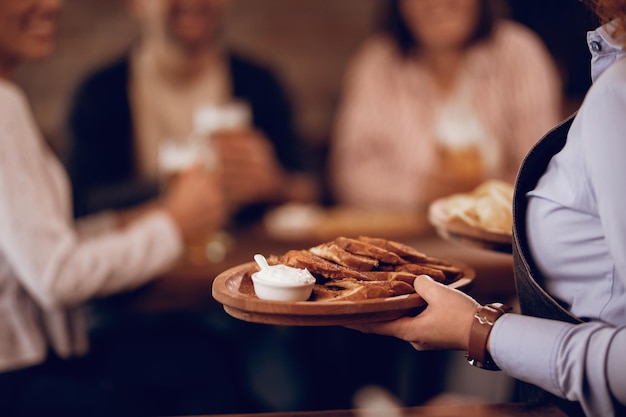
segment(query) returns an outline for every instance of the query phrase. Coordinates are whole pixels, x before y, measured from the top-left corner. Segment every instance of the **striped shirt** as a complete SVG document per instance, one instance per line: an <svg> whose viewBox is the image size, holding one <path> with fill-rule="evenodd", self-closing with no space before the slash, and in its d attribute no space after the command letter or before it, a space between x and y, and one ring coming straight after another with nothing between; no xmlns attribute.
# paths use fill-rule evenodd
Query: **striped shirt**
<svg viewBox="0 0 626 417"><path fill-rule="evenodd" d="M332 141L329 165L332 191L337 202L351 205L401 208L411 210L426 210L428 204L438 197L472 188L490 177L513 181L524 155L541 136L558 122L561 116L560 80L551 57L539 38L529 30L514 22L502 21L495 25L493 36L469 48L463 60L452 105L440 97L424 64L416 59L403 57L391 39L383 35L378 35L367 41L353 59L347 74L345 89ZM467 142L468 138L454 136L469 136L471 131L475 137L470 141L478 152L471 152L472 147L453 147L455 142Z"/></svg>

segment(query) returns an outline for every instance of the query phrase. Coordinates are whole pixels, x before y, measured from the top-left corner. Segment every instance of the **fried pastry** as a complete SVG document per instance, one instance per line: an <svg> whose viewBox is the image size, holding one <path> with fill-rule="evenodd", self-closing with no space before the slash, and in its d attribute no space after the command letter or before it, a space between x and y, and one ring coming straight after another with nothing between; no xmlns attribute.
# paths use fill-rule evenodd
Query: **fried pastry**
<svg viewBox="0 0 626 417"><path fill-rule="evenodd" d="M268 264L273 265L279 263L296 268L307 269L316 277L320 276L327 279L338 279L347 278L364 279L363 274L357 270L340 265L329 261L316 255L310 251L306 250L291 250L281 256L277 257L272 256L268 258Z"/></svg>
<svg viewBox="0 0 626 417"><path fill-rule="evenodd" d="M381 238L375 238L364 236L359 236L357 240L360 240L395 253L407 261L412 262L422 262L426 260L427 256L410 246L394 241Z"/></svg>
<svg viewBox="0 0 626 417"><path fill-rule="evenodd" d="M410 263L406 264L400 265L395 268L395 271L400 272L407 272L412 274L416 276L421 275L428 275L434 279L434 280L442 282L446 280L446 276L443 271L434 267L421 264Z"/></svg>
<svg viewBox="0 0 626 417"><path fill-rule="evenodd" d="M309 250L316 255L327 260L332 261L340 265L356 269L360 271L368 271L373 269L378 266L379 263L377 259L352 253L342 248L334 242L329 242L310 248Z"/></svg>
<svg viewBox="0 0 626 417"><path fill-rule="evenodd" d="M412 286L415 279L417 275L409 272L403 271L369 271L362 274L370 281L402 281Z"/></svg>
<svg viewBox="0 0 626 417"><path fill-rule="evenodd" d="M429 257L426 263L422 264L423 266L432 268L441 271L444 275L447 282L453 281L459 278L464 273L461 269L453 265L444 262L438 259Z"/></svg>
<svg viewBox="0 0 626 417"><path fill-rule="evenodd" d="M317 280L311 299L317 301L360 300L376 298L384 298L413 293L414 291L413 283L418 275L427 274L437 281L448 283L460 277L464 273L460 269L441 259L430 257L405 244L380 238L361 236L357 239L339 237L332 241L320 244L305 250L291 250L279 256L273 255L268 257L268 264L273 265L279 263L298 268L306 268Z"/></svg>
<svg viewBox="0 0 626 417"><path fill-rule="evenodd" d="M396 265L408 263L397 254L384 248L365 241L346 237L337 237L334 242L340 247L353 254L367 256L379 260L379 261L387 264Z"/></svg>
<svg viewBox="0 0 626 417"><path fill-rule="evenodd" d="M315 285L312 297L313 301L351 301L390 297L408 294L414 292L413 286L401 281L373 281L359 282L355 280L347 279L343 280L333 281L327 285Z"/></svg>

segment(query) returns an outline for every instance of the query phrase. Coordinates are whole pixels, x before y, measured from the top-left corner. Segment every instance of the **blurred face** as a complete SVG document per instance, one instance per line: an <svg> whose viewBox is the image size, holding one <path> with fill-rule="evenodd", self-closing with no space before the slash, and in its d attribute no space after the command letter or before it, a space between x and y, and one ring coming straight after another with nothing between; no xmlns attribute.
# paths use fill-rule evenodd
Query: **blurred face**
<svg viewBox="0 0 626 417"><path fill-rule="evenodd" d="M400 11L413 35L417 39L420 46L426 49L446 50L462 48L475 31L477 26L481 7L480 0L400 0Z"/></svg>
<svg viewBox="0 0 626 417"><path fill-rule="evenodd" d="M4 75L11 71L21 62L25 60L34 60L42 58L50 54L55 44L55 40L62 0L0 0L0 65Z"/></svg>
<svg viewBox="0 0 626 417"><path fill-rule="evenodd" d="M212 42L217 38L222 21L230 0L135 0L135 10L149 30L155 31L183 47L188 48L202 47Z"/></svg>

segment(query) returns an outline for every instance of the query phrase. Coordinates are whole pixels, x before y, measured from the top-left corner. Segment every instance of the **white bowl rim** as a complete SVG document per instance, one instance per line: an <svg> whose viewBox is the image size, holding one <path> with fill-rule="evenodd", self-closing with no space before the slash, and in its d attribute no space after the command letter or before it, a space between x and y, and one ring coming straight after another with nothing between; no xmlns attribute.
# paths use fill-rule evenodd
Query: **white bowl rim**
<svg viewBox="0 0 626 417"><path fill-rule="evenodd" d="M301 288L315 285L316 281L315 280L311 282L307 283L293 283L279 282L267 280L260 278L254 272L251 276L253 283L259 282L260 284L273 287L284 288Z"/></svg>

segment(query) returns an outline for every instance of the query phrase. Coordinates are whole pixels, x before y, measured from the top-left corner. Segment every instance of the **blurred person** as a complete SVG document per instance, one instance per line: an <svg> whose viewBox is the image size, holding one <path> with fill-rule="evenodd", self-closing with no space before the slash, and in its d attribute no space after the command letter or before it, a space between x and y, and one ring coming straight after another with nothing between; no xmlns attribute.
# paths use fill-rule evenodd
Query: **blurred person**
<svg viewBox="0 0 626 417"><path fill-rule="evenodd" d="M524 26L496 17L492 0L396 0L391 2L386 30L367 40L350 63L345 82L345 87L331 144L329 166L330 189L336 202L349 205L401 209L425 214L431 201L452 193L469 191L487 179L496 178L512 182L520 162L527 151L548 129L560 120L560 82L553 61L539 38Z"/></svg>
<svg viewBox="0 0 626 417"><path fill-rule="evenodd" d="M526 151L561 118L561 84L552 58L539 38L527 28L497 16L497 2L489 0L390 0L384 29L367 39L352 59L345 77L344 88L330 144L328 175L333 200L338 204L367 208L374 207L415 213L425 219L430 203L453 193L469 191L488 179L499 179L512 182ZM473 266L489 265L488 274L499 278L497 285L507 285L512 296L515 292L510 259L486 255L488 259L479 260L475 253L468 252L461 260ZM455 355L444 352L429 352L414 359L416 367L428 366L435 372L447 366L455 368ZM444 378L438 383L427 394L432 397L451 384ZM491 291L490 278L483 278L475 289L484 288L483 297ZM454 248L444 250L456 253Z"/></svg>
<svg viewBox="0 0 626 417"><path fill-rule="evenodd" d="M303 145L297 138L292 123L291 110L286 94L275 75L268 69L231 50L222 38L230 0L128 0L130 11L139 25L139 37L119 60L91 74L84 82L75 96L69 120L71 135L69 167L74 185L76 215L80 216L97 209L126 205L137 200L141 201L157 192L159 142L166 138L184 139L192 133L193 114L197 109L207 105L217 106L236 101L246 103L251 109L252 125L247 128L214 134L212 139L218 155L222 184L230 206L235 208L235 223L257 221L267 203L287 201L311 201L317 198L315 182L305 173Z"/></svg>
<svg viewBox="0 0 626 417"><path fill-rule="evenodd" d="M601 19L602 27L587 33L587 44L591 54L591 76L593 83L577 113L546 135L528 154L517 177L514 201L514 265L522 314L511 314L501 305L482 306L465 294L445 287L424 276L418 277L414 284L416 290L429 304L419 315L385 323L357 326L359 330L394 336L410 342L416 349L448 349L465 350L474 365L488 369L499 369L524 382L521 400L556 402L569 416L626 416L626 381L623 356L626 346L626 217L622 208L626 205L623 182L626 169L623 160L626 150L626 125L623 115L626 108L626 2L622 0L589 0L590 4Z"/></svg>
<svg viewBox="0 0 626 417"><path fill-rule="evenodd" d="M295 133L288 98L276 75L262 65L232 50L223 37L231 2L227 0L128 0L129 12L138 24L139 36L118 60L88 76L75 95L69 119L71 138L68 166L74 187L75 215L79 217L96 210L123 207L159 194L159 143L166 138L183 139L192 134L194 113L201 107L227 105L235 101L250 106L251 126L213 133L210 139L217 154L219 182L229 209L229 228L244 227L259 219L272 204L288 201L311 201L317 199L316 184L306 172L303 145ZM238 411L296 409L299 394L283 395L295 391L299 384L289 361L291 355L287 346L290 332L268 326L253 326L230 318L223 312L176 311L143 313L124 310L113 302L94 307L92 332L101 359L111 364L108 375L136 397L153 397L153 392L164 392L158 399L187 394L180 386L180 374L186 379L221 378L210 371L215 361L198 347L198 339L227 346L232 360L226 360L241 385ZM185 409L160 408L160 414L189 414ZM263 383L264 377L277 381L272 385ZM248 348L251 337L256 340L254 348ZM151 354L142 353L149 345Z"/></svg>
<svg viewBox="0 0 626 417"><path fill-rule="evenodd" d="M62 2L58 0L0 0L0 165L0 414L9 416L32 415L123 415L131 410L119 409L119 396L93 374L86 355L89 349L84 305L87 301L139 287L170 267L182 253L183 245L197 234L221 227L225 218L223 197L216 178L197 165L180 175L166 194L159 198L125 211L101 213L75 222L72 215L70 183L61 163L47 146L36 124L22 89L11 80L20 63L44 58L53 50ZM223 381L216 401L229 395L227 382Z"/></svg>

